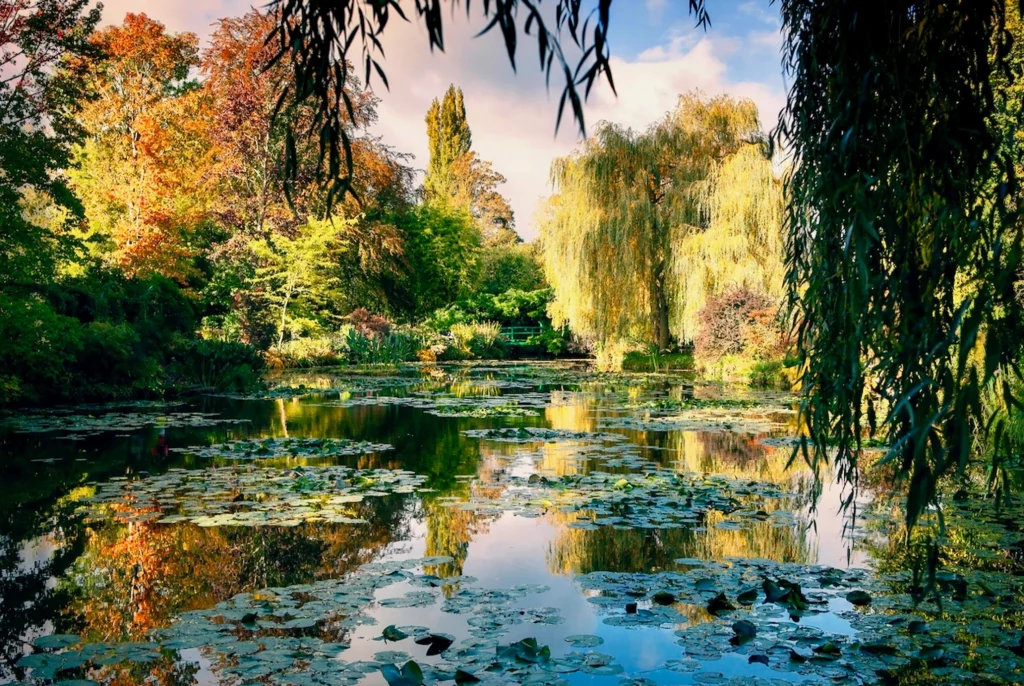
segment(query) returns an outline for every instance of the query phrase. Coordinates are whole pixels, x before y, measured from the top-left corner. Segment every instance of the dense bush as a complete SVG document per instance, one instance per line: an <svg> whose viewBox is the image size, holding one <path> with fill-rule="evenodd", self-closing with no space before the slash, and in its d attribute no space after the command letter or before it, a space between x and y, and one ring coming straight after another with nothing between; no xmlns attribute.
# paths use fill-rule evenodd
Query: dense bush
<svg viewBox="0 0 1024 686"><path fill-rule="evenodd" d="M286 341L279 346L273 346L266 353L267 365L273 369L319 367L336 365L343 362L345 350L344 341L340 336L320 336Z"/></svg>
<svg viewBox="0 0 1024 686"><path fill-rule="evenodd" d="M206 390L233 391L249 389L260 384L265 363L263 355L253 347L239 342L179 338L174 344L168 370L176 384L185 387L196 387Z"/></svg>
<svg viewBox="0 0 1024 686"><path fill-rule="evenodd" d="M41 401L71 396L75 383L75 361L81 346L81 323L77 320L56 313L49 303L37 297L17 299L0 292L0 339L4 340L0 348L0 402L5 404L24 401Z"/></svg>
<svg viewBox="0 0 1024 686"><path fill-rule="evenodd" d="M451 333L455 346L466 359L499 359L505 356L504 341L501 336L501 326L495 322L485 322L483 323L466 323L454 325L451 329Z"/></svg>
<svg viewBox="0 0 1024 686"><path fill-rule="evenodd" d="M622 371L647 372L661 372L673 370L692 370L694 366L693 354L686 352L666 352L658 350L657 346L653 346L648 351L634 351L626 354L622 363Z"/></svg>
<svg viewBox="0 0 1024 686"><path fill-rule="evenodd" d="M698 332L694 347L695 359L699 367L712 376L728 377L745 376L758 385L779 385L784 376L783 362L789 343L778 317L777 305L767 296L742 286L734 286L710 298L699 313Z"/></svg>
<svg viewBox="0 0 1024 686"><path fill-rule="evenodd" d="M565 354L569 352L573 349L573 339L570 330L566 327L555 328L551 327L544 327L539 335L531 336L528 340L527 345L533 347L541 349L549 355L557 357Z"/></svg>
<svg viewBox="0 0 1024 686"><path fill-rule="evenodd" d="M92 270L81 277L65 279L32 291L0 294L0 384L0 403L47 403L157 396L179 381L192 386L239 388L257 383L263 360L251 346L193 340L198 321L193 303L172 281L163 278L129 279L116 272Z"/></svg>
<svg viewBox="0 0 1024 686"><path fill-rule="evenodd" d="M413 333L406 331L393 331L385 335L365 335L354 327L348 331L345 340L346 358L350 364L395 364L416 360L419 343L418 339Z"/></svg>
<svg viewBox="0 0 1024 686"><path fill-rule="evenodd" d="M374 337L385 336L391 331L391 323L384 317L372 313L364 308L358 308L350 313L345 319L360 335L367 337Z"/></svg>

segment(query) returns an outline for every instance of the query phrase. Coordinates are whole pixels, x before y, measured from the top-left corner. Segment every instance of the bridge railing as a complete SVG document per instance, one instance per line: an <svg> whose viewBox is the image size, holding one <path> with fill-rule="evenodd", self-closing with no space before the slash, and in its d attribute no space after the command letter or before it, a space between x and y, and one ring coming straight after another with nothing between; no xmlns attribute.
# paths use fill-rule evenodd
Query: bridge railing
<svg viewBox="0 0 1024 686"><path fill-rule="evenodd" d="M501 328L501 335L510 345L524 345L532 338L539 335L544 331L545 327L537 326L510 326Z"/></svg>

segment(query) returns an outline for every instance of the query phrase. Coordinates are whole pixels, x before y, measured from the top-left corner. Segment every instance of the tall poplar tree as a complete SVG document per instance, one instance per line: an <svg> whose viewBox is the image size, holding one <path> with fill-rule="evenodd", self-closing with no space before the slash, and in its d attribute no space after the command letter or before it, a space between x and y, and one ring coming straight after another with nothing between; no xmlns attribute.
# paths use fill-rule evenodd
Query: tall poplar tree
<svg viewBox="0 0 1024 686"><path fill-rule="evenodd" d="M491 163L483 160L472 150L472 141L462 90L451 84L443 98L434 100L427 114L426 119L430 157L424 181L424 192L427 202L441 202L458 209L468 211L475 220L485 241L489 244L515 242L519 240L513 229L514 219L512 210L506 198L498 192L497 187L506 181L504 176L493 170Z"/></svg>
<svg viewBox="0 0 1024 686"><path fill-rule="evenodd" d="M452 83L440 101L435 98L426 116L429 152L430 156L424 182L425 191L428 198L449 198L457 192L457 178L455 172L456 163L464 156L470 153L472 142L471 132L467 121L463 92Z"/></svg>

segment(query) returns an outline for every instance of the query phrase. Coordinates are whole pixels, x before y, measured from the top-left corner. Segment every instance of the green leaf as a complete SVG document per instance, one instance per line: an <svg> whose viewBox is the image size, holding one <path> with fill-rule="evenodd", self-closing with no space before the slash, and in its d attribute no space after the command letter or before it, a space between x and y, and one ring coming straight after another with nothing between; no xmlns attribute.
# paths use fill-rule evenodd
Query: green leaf
<svg viewBox="0 0 1024 686"><path fill-rule="evenodd" d="M737 601L744 605L750 605L754 603L758 596L758 592L756 588L750 588L740 592L737 596Z"/></svg>
<svg viewBox="0 0 1024 686"><path fill-rule="evenodd" d="M79 636L70 634L53 634L39 637L32 641L33 646L42 650L56 650L64 648L80 643L81 639Z"/></svg>
<svg viewBox="0 0 1024 686"><path fill-rule="evenodd" d="M408 634L400 630L394 625L390 625L382 631L382 636L385 641L400 641L408 637Z"/></svg>
<svg viewBox="0 0 1024 686"><path fill-rule="evenodd" d="M856 606L864 606L869 605L872 601L871 595L864 591L860 590L855 590L847 593L846 598L850 603Z"/></svg>
<svg viewBox="0 0 1024 686"><path fill-rule="evenodd" d="M380 670L385 679L390 686L423 686L424 678L422 671L418 664L414 661L409 661L400 669L395 665L382 665Z"/></svg>
<svg viewBox="0 0 1024 686"><path fill-rule="evenodd" d="M709 613L717 615L721 612L735 610L736 606L729 600L724 592L723 591L707 602L707 609Z"/></svg>
<svg viewBox="0 0 1024 686"><path fill-rule="evenodd" d="M448 649L454 643L454 639L450 636L442 634L429 634L415 640L415 644L428 646L426 656L432 656L439 655Z"/></svg>
<svg viewBox="0 0 1024 686"><path fill-rule="evenodd" d="M755 623L745 620L739 620L732 625L732 628L736 637L742 641L748 641L754 638L757 632Z"/></svg>
<svg viewBox="0 0 1024 686"><path fill-rule="evenodd" d="M473 674L457 668L454 679L456 684L471 684L480 682L481 680Z"/></svg>

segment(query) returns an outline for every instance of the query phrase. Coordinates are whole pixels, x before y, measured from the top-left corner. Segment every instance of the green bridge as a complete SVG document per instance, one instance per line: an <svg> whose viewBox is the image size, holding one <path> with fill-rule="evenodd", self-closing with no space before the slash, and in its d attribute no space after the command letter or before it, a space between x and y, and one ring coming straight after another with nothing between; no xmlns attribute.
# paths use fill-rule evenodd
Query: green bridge
<svg viewBox="0 0 1024 686"><path fill-rule="evenodd" d="M545 327L537 326L512 326L501 328L501 335L509 345L526 345L530 338L541 334L545 329Z"/></svg>

